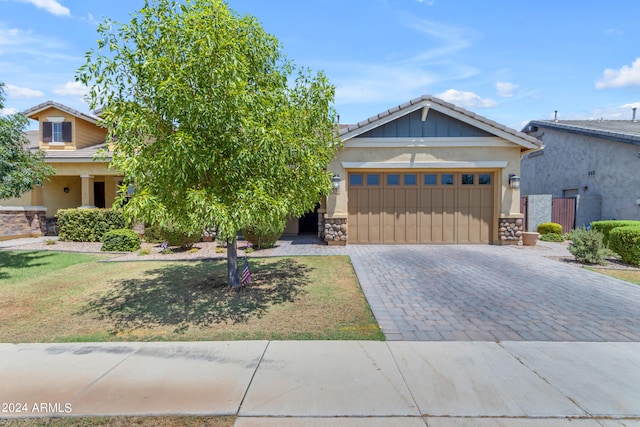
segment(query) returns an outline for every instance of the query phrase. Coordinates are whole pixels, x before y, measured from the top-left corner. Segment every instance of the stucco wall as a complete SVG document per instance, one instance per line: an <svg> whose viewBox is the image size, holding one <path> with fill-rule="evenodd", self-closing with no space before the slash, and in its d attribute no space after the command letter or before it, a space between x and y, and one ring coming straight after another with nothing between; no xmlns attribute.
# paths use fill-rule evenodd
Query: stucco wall
<svg viewBox="0 0 640 427"><path fill-rule="evenodd" d="M521 161L521 191L522 195L537 194L551 194L555 197L577 194L586 199L601 200L601 219L629 219L640 220L640 208L636 202L640 197L640 176L637 172L640 167L640 147L624 143L583 136L541 127L539 132L545 147L543 152L529 154ZM592 217L597 209L590 205L590 213L583 218Z"/></svg>

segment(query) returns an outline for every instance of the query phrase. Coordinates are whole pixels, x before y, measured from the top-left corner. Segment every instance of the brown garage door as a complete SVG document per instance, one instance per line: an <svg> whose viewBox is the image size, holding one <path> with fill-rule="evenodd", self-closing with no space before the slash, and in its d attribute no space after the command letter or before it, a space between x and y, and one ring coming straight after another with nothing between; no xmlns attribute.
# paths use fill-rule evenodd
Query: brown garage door
<svg viewBox="0 0 640 427"><path fill-rule="evenodd" d="M436 243L488 243L493 222L493 173L483 172L442 172L423 171L361 172L349 172L348 191L348 222L350 243L378 243L401 244Z"/></svg>

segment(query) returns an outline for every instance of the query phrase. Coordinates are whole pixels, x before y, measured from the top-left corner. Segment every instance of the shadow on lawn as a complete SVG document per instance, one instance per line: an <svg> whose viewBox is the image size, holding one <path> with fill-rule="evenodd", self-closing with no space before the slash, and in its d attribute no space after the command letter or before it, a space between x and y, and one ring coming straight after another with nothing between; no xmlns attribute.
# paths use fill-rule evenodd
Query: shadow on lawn
<svg viewBox="0 0 640 427"><path fill-rule="evenodd" d="M47 264L45 258L53 256L52 254L47 252L15 251L7 252L9 251L0 251L0 280L5 279L11 279L11 274L6 269L19 269L40 266Z"/></svg>
<svg viewBox="0 0 640 427"><path fill-rule="evenodd" d="M244 323L251 317L261 317L273 305L294 301L308 283L307 274L311 269L291 259L268 260L259 265L250 262L253 282L240 291L227 287L226 261L205 261L193 264L174 265L147 271L144 278L118 281L107 294L102 295L89 302L82 314L90 313L113 324L113 332L137 329L155 325L174 326L176 332L187 329L191 325L205 326L214 323Z"/></svg>

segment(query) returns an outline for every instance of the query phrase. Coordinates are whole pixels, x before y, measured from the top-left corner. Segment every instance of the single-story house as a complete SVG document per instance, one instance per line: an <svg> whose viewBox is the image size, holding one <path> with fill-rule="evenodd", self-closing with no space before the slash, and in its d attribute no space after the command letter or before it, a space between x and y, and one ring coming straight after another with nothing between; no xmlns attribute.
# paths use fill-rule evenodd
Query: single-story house
<svg viewBox="0 0 640 427"><path fill-rule="evenodd" d="M637 172L640 165L640 122L635 120L635 111L632 120L536 120L529 122L522 131L539 140L544 148L524 156L521 163L521 194L526 195L550 195L555 198L568 197L576 198L575 226L586 225L595 220L608 219L627 219L640 220L640 176Z"/></svg>
<svg viewBox="0 0 640 427"><path fill-rule="evenodd" d="M434 97L422 96L353 125L340 125L340 136L343 146L328 168L334 175L335 192L322 200L316 211L289 222L284 233L317 232L320 239L330 244L518 243L523 227L523 217L519 210L520 157L541 147L539 140ZM108 168L108 160L94 160L95 151L104 146L105 131L97 126L97 119L50 101L25 111L29 117L39 121L38 146L47 152L46 160L56 168L56 175L51 181L16 200L2 202L2 210L6 205L42 207L50 219L60 208L102 206L111 207L122 176Z"/></svg>
<svg viewBox="0 0 640 427"><path fill-rule="evenodd" d="M83 207L111 207L116 196L117 189L123 178L117 171L109 169L110 158L95 159L96 152L105 147L106 130L98 126L98 118L81 112L53 101L48 101L28 109L24 113L28 118L38 121L40 128L36 131L27 131L31 149L42 149L45 153L45 161L54 167L56 174L40 186L16 198L0 200L0 239L38 235L45 232L47 220L53 219L59 209Z"/></svg>
<svg viewBox="0 0 640 427"><path fill-rule="evenodd" d="M340 135L344 146L328 168L340 178L335 192L326 198L319 210L319 235L330 244L345 244L500 243L514 243L519 240L523 228L519 205L520 192L517 187L521 156L540 148L541 144L537 139L432 96L422 96L353 125L341 127Z"/></svg>

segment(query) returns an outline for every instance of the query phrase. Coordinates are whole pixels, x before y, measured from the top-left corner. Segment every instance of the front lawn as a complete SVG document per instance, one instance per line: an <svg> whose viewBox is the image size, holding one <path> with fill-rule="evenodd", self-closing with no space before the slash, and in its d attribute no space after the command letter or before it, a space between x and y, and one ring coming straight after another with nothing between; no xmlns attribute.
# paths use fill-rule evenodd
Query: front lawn
<svg viewBox="0 0 640 427"><path fill-rule="evenodd" d="M267 258L253 258L249 261L254 283L239 292L226 287L226 261L170 262L99 262L106 259L104 255L88 255L47 252L0 251L0 342L139 341L224 340L253 339L384 339L362 292L348 257L342 256Z"/></svg>
<svg viewBox="0 0 640 427"><path fill-rule="evenodd" d="M589 269L600 273L606 275L640 285L640 270L634 269L608 269L595 267L591 266Z"/></svg>

